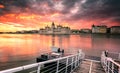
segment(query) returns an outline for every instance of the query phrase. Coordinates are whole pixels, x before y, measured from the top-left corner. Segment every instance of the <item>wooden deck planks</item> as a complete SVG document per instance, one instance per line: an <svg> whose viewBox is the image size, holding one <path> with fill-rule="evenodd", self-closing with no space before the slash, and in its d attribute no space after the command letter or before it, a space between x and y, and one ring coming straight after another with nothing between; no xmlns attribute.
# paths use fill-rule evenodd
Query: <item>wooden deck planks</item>
<svg viewBox="0 0 120 73"><path fill-rule="evenodd" d="M97 62L92 60L84 60L82 63L73 73L105 73L105 72L100 63L101 62ZM91 71L90 69L91 66Z"/></svg>

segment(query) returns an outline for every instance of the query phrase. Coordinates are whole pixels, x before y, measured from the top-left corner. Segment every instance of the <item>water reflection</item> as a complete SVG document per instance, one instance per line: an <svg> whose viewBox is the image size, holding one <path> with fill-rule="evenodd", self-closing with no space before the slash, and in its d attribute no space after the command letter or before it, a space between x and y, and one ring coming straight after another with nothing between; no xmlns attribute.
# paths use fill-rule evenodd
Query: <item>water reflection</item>
<svg viewBox="0 0 120 73"><path fill-rule="evenodd" d="M119 47L120 41L119 36L115 37L113 36L101 35L82 34L80 35L45 35L33 34L35 35L27 34L1 34L0 39L0 67L4 62L4 65L9 65L6 63L10 62L14 62L26 60L28 61L34 60L32 63L35 62L35 59L38 56L43 53L46 53L51 51L50 47L52 46L56 46L61 48L65 50L65 53L73 53L77 51L75 50L81 49L88 55L96 56L100 56L101 52L104 50L106 50L114 52L120 52L120 45ZM25 63L26 64L29 62Z"/></svg>

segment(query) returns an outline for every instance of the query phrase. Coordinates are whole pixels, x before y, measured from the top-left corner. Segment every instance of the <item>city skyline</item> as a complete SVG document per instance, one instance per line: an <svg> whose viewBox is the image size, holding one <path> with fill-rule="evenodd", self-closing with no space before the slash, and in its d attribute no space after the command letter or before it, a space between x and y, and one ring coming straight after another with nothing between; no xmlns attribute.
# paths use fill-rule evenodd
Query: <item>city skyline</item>
<svg viewBox="0 0 120 73"><path fill-rule="evenodd" d="M90 28L94 24L104 24L109 27L114 26L120 26L120 9L119 11L120 5L120 1L116 0L78 0L1 0L0 3L0 32L14 31L25 30L36 30L40 28L43 28L48 25L49 27L53 21L58 25L67 26L71 28L71 29L75 29Z"/></svg>

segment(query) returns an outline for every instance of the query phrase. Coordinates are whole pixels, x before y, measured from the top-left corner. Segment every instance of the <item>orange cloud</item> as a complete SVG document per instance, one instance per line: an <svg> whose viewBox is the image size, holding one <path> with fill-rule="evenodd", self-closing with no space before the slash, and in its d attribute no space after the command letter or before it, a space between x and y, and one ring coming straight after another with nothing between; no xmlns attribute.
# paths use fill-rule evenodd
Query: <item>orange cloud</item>
<svg viewBox="0 0 120 73"><path fill-rule="evenodd" d="M19 24L6 22L7 23L0 23L0 32L13 32L23 30L31 30L35 28L32 28L28 27L27 29L23 27L20 26L23 26Z"/></svg>
<svg viewBox="0 0 120 73"><path fill-rule="evenodd" d="M59 24L63 26L67 26L71 28L72 29L78 29L87 28L91 28L92 23L93 24L97 24L101 22L102 20L103 19L91 20L86 20L82 19L74 21L70 20L72 21L68 20L62 20L60 19L64 17L64 15L63 15L58 12L56 12L52 13L53 14L49 13L44 15L40 14L24 13L15 14L15 13L4 14L3 16L0 16L0 32L3 31L1 32L11 31L15 32L13 31L26 30L30 30L34 29L39 30L41 28L43 28L48 25L49 26L51 26L51 22L55 21L55 24L58 25L59 25ZM113 24L116 25L119 23L109 22L109 21L104 23L109 24L109 26L112 26Z"/></svg>
<svg viewBox="0 0 120 73"><path fill-rule="evenodd" d="M0 8L4 8L4 5L0 5Z"/></svg>

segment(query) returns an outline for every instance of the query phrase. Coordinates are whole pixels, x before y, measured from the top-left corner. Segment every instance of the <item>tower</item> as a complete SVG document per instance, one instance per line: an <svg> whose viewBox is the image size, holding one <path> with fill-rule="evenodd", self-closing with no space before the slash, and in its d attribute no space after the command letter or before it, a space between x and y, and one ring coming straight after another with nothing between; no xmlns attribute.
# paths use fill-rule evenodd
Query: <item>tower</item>
<svg viewBox="0 0 120 73"><path fill-rule="evenodd" d="M53 21L51 27L52 33L54 33L55 27L55 25Z"/></svg>
<svg viewBox="0 0 120 73"><path fill-rule="evenodd" d="M51 27L53 30L55 27L55 25L53 21Z"/></svg>

